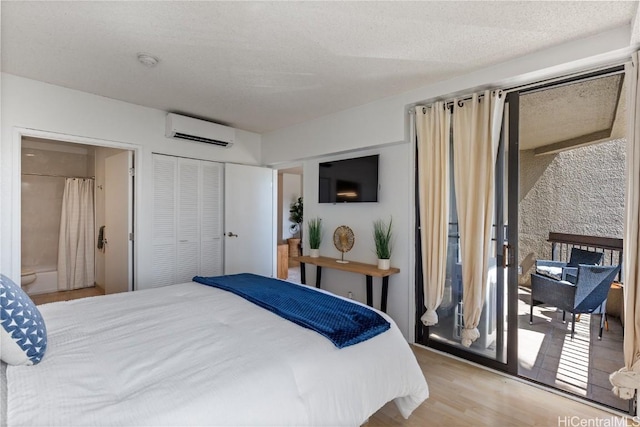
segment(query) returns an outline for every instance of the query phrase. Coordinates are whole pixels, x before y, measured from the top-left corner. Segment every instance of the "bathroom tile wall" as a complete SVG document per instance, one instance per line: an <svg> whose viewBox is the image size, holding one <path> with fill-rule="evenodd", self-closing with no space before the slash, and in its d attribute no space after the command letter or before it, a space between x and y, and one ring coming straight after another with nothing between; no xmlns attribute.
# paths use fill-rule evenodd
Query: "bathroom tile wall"
<svg viewBox="0 0 640 427"><path fill-rule="evenodd" d="M58 151L53 151L24 147L22 151L22 198L21 202L22 240L21 254L22 258L22 267L38 271L51 271L57 269L58 242L62 201L65 182L65 178L60 177L38 176L25 174L39 174L69 176L86 177L92 176L94 171L93 158L93 152L85 150L84 154Z"/></svg>

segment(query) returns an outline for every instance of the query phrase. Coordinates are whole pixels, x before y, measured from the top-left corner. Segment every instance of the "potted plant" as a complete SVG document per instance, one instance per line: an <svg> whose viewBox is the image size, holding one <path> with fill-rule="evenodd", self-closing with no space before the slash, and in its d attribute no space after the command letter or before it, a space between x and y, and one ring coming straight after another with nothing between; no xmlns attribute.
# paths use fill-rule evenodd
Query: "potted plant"
<svg viewBox="0 0 640 427"><path fill-rule="evenodd" d="M298 197L290 206L290 215L289 220L293 223L290 227L290 231L293 236L288 239L289 251L289 257L295 258L301 254L301 239L302 231L300 226L303 221L303 197ZM297 266L297 261L290 261L290 266Z"/></svg>
<svg viewBox="0 0 640 427"><path fill-rule="evenodd" d="M293 223L290 227L290 229L293 234L297 234L300 230L300 225L303 221L303 197L298 197L296 201L291 204L290 209L290 215L289 220Z"/></svg>
<svg viewBox="0 0 640 427"><path fill-rule="evenodd" d="M392 238L392 218L387 225L384 221L380 220L374 221L374 240L376 248L376 252L378 259L378 268L382 270L388 270L390 267L390 258L392 250L392 246L391 242Z"/></svg>
<svg viewBox="0 0 640 427"><path fill-rule="evenodd" d="M308 221L308 235L310 251L310 255L313 259L319 257L319 249L322 239L322 226L321 219L317 217Z"/></svg>

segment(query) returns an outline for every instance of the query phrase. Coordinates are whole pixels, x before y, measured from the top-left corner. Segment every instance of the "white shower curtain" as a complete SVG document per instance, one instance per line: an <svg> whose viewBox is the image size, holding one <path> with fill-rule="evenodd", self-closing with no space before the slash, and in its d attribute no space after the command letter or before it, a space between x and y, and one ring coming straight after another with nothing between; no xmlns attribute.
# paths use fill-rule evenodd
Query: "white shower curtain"
<svg viewBox="0 0 640 427"><path fill-rule="evenodd" d="M58 258L58 290L70 290L94 286L95 282L94 269L94 249L95 245L94 228L94 179L86 179L66 178L64 191L60 227Z"/></svg>

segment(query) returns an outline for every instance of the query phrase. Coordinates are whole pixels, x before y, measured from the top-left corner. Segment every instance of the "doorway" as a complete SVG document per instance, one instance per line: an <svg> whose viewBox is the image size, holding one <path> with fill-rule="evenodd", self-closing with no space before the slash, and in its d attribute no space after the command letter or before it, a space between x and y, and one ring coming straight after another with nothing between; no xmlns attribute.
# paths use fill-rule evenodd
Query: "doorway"
<svg viewBox="0 0 640 427"><path fill-rule="evenodd" d="M559 271L577 288L595 294L602 288L602 298L582 310L574 323L570 314L556 307L566 299L556 300L554 295L541 295L548 285L557 290L559 283L546 276L548 266L565 265L581 254L587 254L580 264L592 264L585 257L592 254L596 257L592 263L601 267L622 265L625 200L626 113L623 70L617 68L587 78L519 93L519 192L517 197L519 222L518 245L518 375L541 384L623 411L632 411L628 402L612 394L608 375L624 366L623 341L622 275L618 273L613 280L589 283L577 276L571 276L563 266Z"/></svg>
<svg viewBox="0 0 640 427"><path fill-rule="evenodd" d="M133 180L132 171L133 151L22 135L21 143L21 280L23 288L37 303L43 303L132 290L133 282L132 236L133 218ZM126 162L116 161L119 157L126 158Z"/></svg>
<svg viewBox="0 0 640 427"><path fill-rule="evenodd" d="M291 218L304 217L303 176L303 166L295 166L278 170L277 225L278 260L277 277L295 283L301 283L300 270L300 264L294 258L302 254L303 243L302 238L302 228L304 223L297 223ZM291 209L295 209L295 213L292 217Z"/></svg>

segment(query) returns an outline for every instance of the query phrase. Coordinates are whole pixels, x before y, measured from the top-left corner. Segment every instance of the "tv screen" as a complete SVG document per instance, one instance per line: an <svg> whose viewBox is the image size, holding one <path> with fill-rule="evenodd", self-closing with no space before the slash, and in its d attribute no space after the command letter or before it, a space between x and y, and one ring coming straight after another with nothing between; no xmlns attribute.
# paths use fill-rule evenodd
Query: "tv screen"
<svg viewBox="0 0 640 427"><path fill-rule="evenodd" d="M378 202L378 172L379 154L370 156L327 162L319 163L319 203L367 202Z"/></svg>

